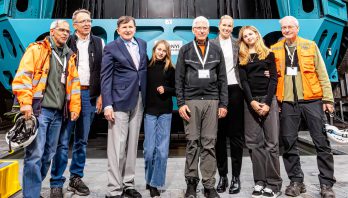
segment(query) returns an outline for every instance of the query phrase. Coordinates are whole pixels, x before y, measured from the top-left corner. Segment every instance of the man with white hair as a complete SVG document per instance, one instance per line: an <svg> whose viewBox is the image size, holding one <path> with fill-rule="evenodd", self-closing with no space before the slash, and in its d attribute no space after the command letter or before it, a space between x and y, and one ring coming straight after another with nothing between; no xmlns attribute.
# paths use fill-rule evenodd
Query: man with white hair
<svg viewBox="0 0 348 198"><path fill-rule="evenodd" d="M86 196L90 194L90 191L87 185L82 181L86 159L86 151L90 129L94 116L95 112L100 113L102 104L100 94L100 75L102 54L104 43L102 39L92 34L91 30L92 26L91 13L87 10L83 9L79 9L74 12L72 17L74 30L76 30L67 43L71 50L76 53L77 59L76 65L78 69L79 77L81 85L81 116L75 121L66 120L62 125L56 153L52 163L50 185L50 197L59 198L63 198L63 186L66 179L63 174L68 164L68 159L69 145L71 134L74 133L72 152L72 158L69 171L70 175L69 184L67 189L81 196Z"/></svg>
<svg viewBox="0 0 348 198"><path fill-rule="evenodd" d="M193 198L197 197L196 191L199 180L198 167L198 163L200 159L200 168L205 197L213 198L220 197L214 188L215 184L216 164L215 146L217 133L218 118L226 117L228 100L227 89L227 81L224 57L221 48L214 44L210 43L207 37L209 33L209 22L205 17L201 16L194 19L192 30L195 36L194 40L185 45L180 49L176 66L176 78L175 83L179 110L179 114L184 120L184 125L187 142L186 151L185 177L187 184L187 189L185 195L186 198Z"/></svg>
<svg viewBox="0 0 348 198"><path fill-rule="evenodd" d="M12 88L20 106L20 111L24 114L27 120L33 114L37 117L39 125L37 135L35 139L25 150L23 177L23 197L28 198L36 198L40 197L41 185L46 175L56 150L61 126L63 118L69 118L73 121L77 119L81 109L80 84L77 70L75 64L75 55L66 44L68 38L70 33L69 24L64 20L56 20L51 24L50 31L50 35L43 40L30 44L23 56L12 84ZM70 115L66 114L70 111Z"/></svg>
<svg viewBox="0 0 348 198"><path fill-rule="evenodd" d="M290 180L290 184L285 191L286 195L295 197L307 191L304 184L304 175L301 168L299 152L297 148L298 130L302 119L306 122L311 136L317 152L317 163L319 171L320 193L322 198L331 198L335 197L332 187L336 181L334 177L334 167L333 156L331 152L330 144L324 131L324 111L332 113L334 109L332 89L323 59L315 42L302 38L298 36L299 26L297 19L291 16L286 16L280 20L282 34L286 38L271 47L275 55L278 77L278 82L276 95L281 107L281 114L280 118L281 130L281 136L284 147L283 159L286 171Z"/></svg>

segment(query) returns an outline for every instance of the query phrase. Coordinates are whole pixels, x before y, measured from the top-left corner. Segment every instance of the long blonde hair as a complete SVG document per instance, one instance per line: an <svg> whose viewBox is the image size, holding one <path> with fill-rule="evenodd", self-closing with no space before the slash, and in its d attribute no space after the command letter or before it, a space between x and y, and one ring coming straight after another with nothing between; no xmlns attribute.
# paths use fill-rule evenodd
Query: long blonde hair
<svg viewBox="0 0 348 198"><path fill-rule="evenodd" d="M259 60L263 60L269 55L270 51L271 50L267 47L266 47L264 43L261 35L255 26L244 26L240 29L238 38L239 46L239 57L240 65L246 65L250 59L249 49L248 45L244 42L243 38L243 34L245 30L250 30L254 32L257 36L257 40L255 44L255 49Z"/></svg>
<svg viewBox="0 0 348 198"><path fill-rule="evenodd" d="M168 69L173 67L173 65L171 59L171 55L170 44L165 40L159 40L154 46L152 50L152 57L150 63L149 62L149 67L153 66L156 61L157 61L155 53L155 51L159 44L164 44L166 49L165 62L164 71L167 71Z"/></svg>

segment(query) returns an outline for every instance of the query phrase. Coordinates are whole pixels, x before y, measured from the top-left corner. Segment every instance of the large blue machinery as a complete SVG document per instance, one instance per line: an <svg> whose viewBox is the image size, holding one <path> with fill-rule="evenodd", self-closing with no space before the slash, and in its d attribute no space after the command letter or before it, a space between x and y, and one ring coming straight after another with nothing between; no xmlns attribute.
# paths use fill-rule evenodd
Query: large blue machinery
<svg viewBox="0 0 348 198"><path fill-rule="evenodd" d="M235 28L233 34L237 35L240 27L246 25L254 25L260 30L265 40L268 45L277 41L281 36L279 23L278 22L281 17L288 15L292 15L299 19L300 23L300 35L304 37L315 41L318 45L325 61L331 82L338 82L337 62L344 30L347 23L347 2L342 0L273 0L279 16L278 18L264 19L235 19ZM42 39L49 32L49 26L52 21L54 10L56 6L57 0L0 0L0 82L7 91L11 91L11 82L15 74L20 60L28 44L34 41ZM136 36L148 41L148 54L149 54L156 40L165 39L171 42L174 62L176 62L178 49L184 44L193 39L193 35L191 31L191 25L193 16L187 16L192 19L179 18L181 16L175 16L175 18L169 18L159 17L155 19L137 19L137 31ZM93 22L93 33L100 36L107 42L114 40L118 35L115 33L116 19L95 19ZM213 38L217 35L218 29L218 16L214 19L211 19L211 32L209 37ZM166 7L166 1L152 0L159 2L157 9L160 10ZM179 0L183 4L193 2L189 0ZM207 9L214 4L206 4ZM220 4L226 1L217 0ZM122 1L114 1L115 5ZM142 4L142 0L137 0ZM71 23L70 17L68 20Z"/></svg>

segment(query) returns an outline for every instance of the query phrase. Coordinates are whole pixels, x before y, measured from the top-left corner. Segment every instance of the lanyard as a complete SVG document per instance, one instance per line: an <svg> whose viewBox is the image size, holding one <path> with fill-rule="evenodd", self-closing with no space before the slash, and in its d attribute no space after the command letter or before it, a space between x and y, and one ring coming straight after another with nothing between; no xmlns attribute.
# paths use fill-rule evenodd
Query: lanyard
<svg viewBox="0 0 348 198"><path fill-rule="evenodd" d="M209 47L210 45L208 40L207 48L205 54L204 59L203 61L199 53L196 42L194 41L193 41L196 53L202 65L202 66L204 70L204 66L206 62L209 50Z"/></svg>
<svg viewBox="0 0 348 198"><path fill-rule="evenodd" d="M290 52L289 48L285 43L285 47L287 51L288 56L290 60L291 67L293 67L293 65L296 49L298 47L294 47L296 48L294 49L292 55Z"/></svg>
<svg viewBox="0 0 348 198"><path fill-rule="evenodd" d="M56 59L63 67L63 72L65 72L66 66L66 55L64 58L64 65L61 61L61 60L58 55L53 49L52 51Z"/></svg>

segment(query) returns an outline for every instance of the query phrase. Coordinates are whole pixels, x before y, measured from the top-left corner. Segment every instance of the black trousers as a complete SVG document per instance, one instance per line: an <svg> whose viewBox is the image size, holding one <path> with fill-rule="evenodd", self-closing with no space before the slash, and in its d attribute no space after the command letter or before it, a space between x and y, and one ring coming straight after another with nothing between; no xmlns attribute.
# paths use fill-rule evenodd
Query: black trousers
<svg viewBox="0 0 348 198"><path fill-rule="evenodd" d="M336 182L334 175L334 165L333 156L331 152L330 142L327 139L326 133L323 131L324 127L324 113L322 107L322 101L318 100L317 101L307 102L301 102L297 104L286 102L282 102L281 121L281 136L284 147L283 159L286 171L290 180L292 181L303 182L304 178L303 172L301 168L299 152L297 147L298 131L302 118L306 122L317 153L317 164L319 171L319 175L318 175L320 184L325 184L331 186Z"/></svg>
<svg viewBox="0 0 348 198"><path fill-rule="evenodd" d="M232 175L238 177L241 171L243 153L244 141L244 96L242 91L239 85L228 85L228 93L229 97L228 112L226 117L222 119L219 119L218 125L218 129L216 146L216 155L218 171L220 176L226 176L228 172L227 149L227 138L229 139L230 147L232 170Z"/></svg>

